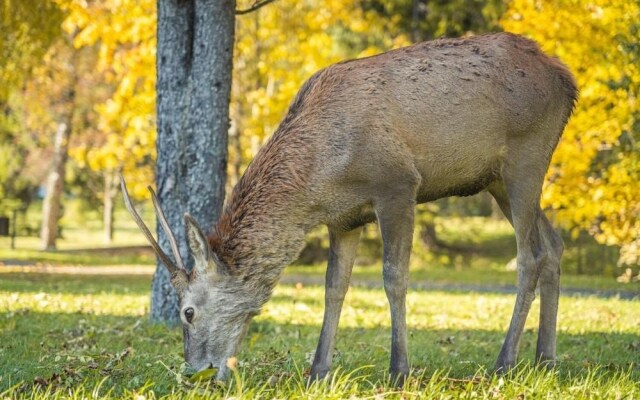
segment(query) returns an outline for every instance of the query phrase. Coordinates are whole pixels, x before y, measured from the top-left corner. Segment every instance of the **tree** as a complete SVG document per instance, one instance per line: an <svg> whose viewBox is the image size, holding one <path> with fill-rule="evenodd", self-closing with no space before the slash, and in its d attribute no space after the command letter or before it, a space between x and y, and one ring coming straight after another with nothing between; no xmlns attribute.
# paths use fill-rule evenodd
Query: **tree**
<svg viewBox="0 0 640 400"><path fill-rule="evenodd" d="M157 71L157 162L156 173L158 196L171 227L183 227L183 213L188 212L205 228L212 228L212 224L217 220L222 208L226 178L227 148L227 134L229 127L229 106L235 24L235 0L204 0L195 2L184 2L176 0L158 0ZM177 297L171 286L168 272L164 266L158 265L153 281L152 290L151 315L152 320L175 323L179 322ZM183 259L187 260L189 256L184 229L174 229ZM159 243L165 248L169 248L169 242L162 229L158 227Z"/></svg>
<svg viewBox="0 0 640 400"><path fill-rule="evenodd" d="M527 35L538 41L546 52L556 55L567 64L577 77L580 95L574 115L569 122L552 160L542 198L542 204L551 210L556 221L576 237L583 231L588 231L598 242L622 247L622 261L629 263L640 263L640 159L640 109L638 105L640 90L640 3L620 0L610 1L604 0L546 1L513 0L502 22L506 30Z"/></svg>
<svg viewBox="0 0 640 400"><path fill-rule="evenodd" d="M41 249L55 248L65 177L67 156L72 130L82 131L91 124L94 100L101 91L100 85L96 85L92 65L96 54L89 51L82 51L74 47L74 39L78 30L69 20L74 0L56 0L42 4L28 0L23 2L8 2L1 12L12 11L2 15L1 21L3 29L0 35L0 75L5 83L0 90L0 104L4 104L0 143L3 151L12 150L12 163L8 163L5 168L0 167L0 174L7 177L2 186L2 192L28 200L32 188L44 180L46 185L41 232ZM44 166L48 159L50 166Z"/></svg>
<svg viewBox="0 0 640 400"><path fill-rule="evenodd" d="M25 79L29 76L32 70L40 61L48 49L59 37L61 33L61 25L64 15L57 1L42 2L38 0L5 0L0 8L0 80L2 84L0 88L0 100L5 101L8 95L16 88L20 88Z"/></svg>
<svg viewBox="0 0 640 400"><path fill-rule="evenodd" d="M67 114L63 115L58 123L57 129L55 134L53 155L46 180L45 195L42 211L42 219L40 235L41 244L40 245L41 250L51 250L56 249L56 240L58 236L58 222L61 216L61 201L64 189L65 173L69 138L71 129L72 111ZM72 92L69 97L73 97Z"/></svg>

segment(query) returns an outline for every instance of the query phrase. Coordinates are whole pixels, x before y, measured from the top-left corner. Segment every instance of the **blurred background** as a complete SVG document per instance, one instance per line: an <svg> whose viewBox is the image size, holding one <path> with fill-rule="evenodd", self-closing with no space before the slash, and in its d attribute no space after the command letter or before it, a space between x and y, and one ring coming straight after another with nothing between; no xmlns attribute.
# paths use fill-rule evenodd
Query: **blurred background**
<svg viewBox="0 0 640 400"><path fill-rule="evenodd" d="M569 275L598 275L622 282L637 282L640 262L640 30L640 2L611 0L534 1L514 0L277 0L236 20L227 193L238 180L252 158L277 127L297 90L312 73L339 60L367 56L420 41L508 30L535 39L547 53L560 57L576 75L581 95L577 106L552 161L542 197L542 206L562 233L567 246L562 270ZM122 172L149 225L155 221L146 186L154 182L155 156L156 0L1 0L0 15L0 259L6 265L126 265L155 264L155 257L122 205L118 177ZM515 241L512 229L487 192L467 198L450 198L419 206L411 270L429 276L467 276L469 282L514 278ZM381 246L376 225L370 225L359 249L358 269L365 274L380 275ZM320 270L327 257L328 239L324 227L312 233L295 269Z"/></svg>

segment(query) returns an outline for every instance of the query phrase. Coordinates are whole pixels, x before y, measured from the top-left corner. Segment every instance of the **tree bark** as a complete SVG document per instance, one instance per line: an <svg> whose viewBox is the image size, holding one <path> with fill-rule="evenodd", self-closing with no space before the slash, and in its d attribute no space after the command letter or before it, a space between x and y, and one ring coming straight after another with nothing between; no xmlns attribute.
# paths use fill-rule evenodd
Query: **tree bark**
<svg viewBox="0 0 640 400"><path fill-rule="evenodd" d="M114 228L113 230L115 198L119 190L118 178L117 180L118 173L111 171L106 171L104 174L104 187L103 210L103 240L106 245L112 244Z"/></svg>
<svg viewBox="0 0 640 400"><path fill-rule="evenodd" d="M67 158L68 142L71 126L71 114L65 118L67 120L59 122L56 131L54 142L54 151L51 165L46 182L46 191L43 206L41 232L40 237L41 241L40 250L52 250L56 249L56 241L58 234L58 221L61 215L61 198L63 193L65 176L65 167Z"/></svg>
<svg viewBox="0 0 640 400"><path fill-rule="evenodd" d="M211 230L222 209L226 177L229 110L235 15L235 0L158 0L157 99L157 126L158 130L156 175L159 200L176 235L182 257L190 269L193 262L189 256L183 224L183 213L188 212L207 230ZM151 319L176 325L179 321L177 297L169 281L169 274L159 260L152 284ZM166 249L170 249L167 238L158 223L159 244Z"/></svg>

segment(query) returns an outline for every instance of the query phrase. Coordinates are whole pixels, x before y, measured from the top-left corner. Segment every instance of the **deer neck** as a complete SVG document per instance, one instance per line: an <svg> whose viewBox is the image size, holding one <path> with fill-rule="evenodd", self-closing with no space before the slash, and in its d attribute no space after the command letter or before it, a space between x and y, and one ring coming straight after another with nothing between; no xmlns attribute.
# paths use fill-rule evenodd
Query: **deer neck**
<svg viewBox="0 0 640 400"><path fill-rule="evenodd" d="M277 280L283 268L295 260L304 246L305 240L305 229L297 224L284 223L283 219L291 220L290 216L274 215L262 215L263 220L255 220L248 224L234 229L232 234L220 237L221 242L217 254L229 269L236 273L257 278L270 276L274 274L273 278Z"/></svg>
<svg viewBox="0 0 640 400"><path fill-rule="evenodd" d="M296 135L285 136L282 132L277 132L268 144L261 150L234 189L223 215L217 224L215 233L210 238L211 247L221 260L233 273L237 273L256 281L270 290L275 286L283 268L295 260L304 246L306 232L316 223L309 218L309 212L305 208L308 183L306 178L311 167L309 157L305 157L308 149L305 143L296 142Z"/></svg>

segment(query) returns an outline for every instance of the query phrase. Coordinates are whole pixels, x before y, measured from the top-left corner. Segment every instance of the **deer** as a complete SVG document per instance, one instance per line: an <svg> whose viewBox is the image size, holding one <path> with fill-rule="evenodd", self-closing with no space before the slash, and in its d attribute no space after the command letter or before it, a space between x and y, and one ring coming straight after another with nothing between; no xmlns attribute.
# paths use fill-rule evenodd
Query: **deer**
<svg viewBox="0 0 640 400"><path fill-rule="evenodd" d="M151 194L158 220L169 237L176 264L159 246L133 206L122 178L125 204L171 276L171 283L179 295L185 359L196 370L217 368L217 380L228 377L227 360L236 355L250 323L270 297L284 268L295 260L305 245L305 234L318 225L328 226L330 251L326 273L324 315L319 340L310 371L311 380L324 379L330 371L341 310L349 285L362 226L377 221L383 245L382 276L391 318L390 375L402 381L410 372L405 304L416 205L449 196L467 196L488 190L516 232L517 288L514 310L494 370L501 374L515 367L521 334L538 286L541 305L535 362L548 368L555 365L560 266L564 243L540 207L541 189L554 151L577 101L578 92L573 74L559 59L545 55L535 41L511 33L497 33L457 39L440 39L393 50L375 56L336 63L312 75L301 87L276 131L257 154L233 190L217 223L208 235L188 213L184 215L188 245L195 264L188 273L178 251L176 241L153 190Z"/></svg>

